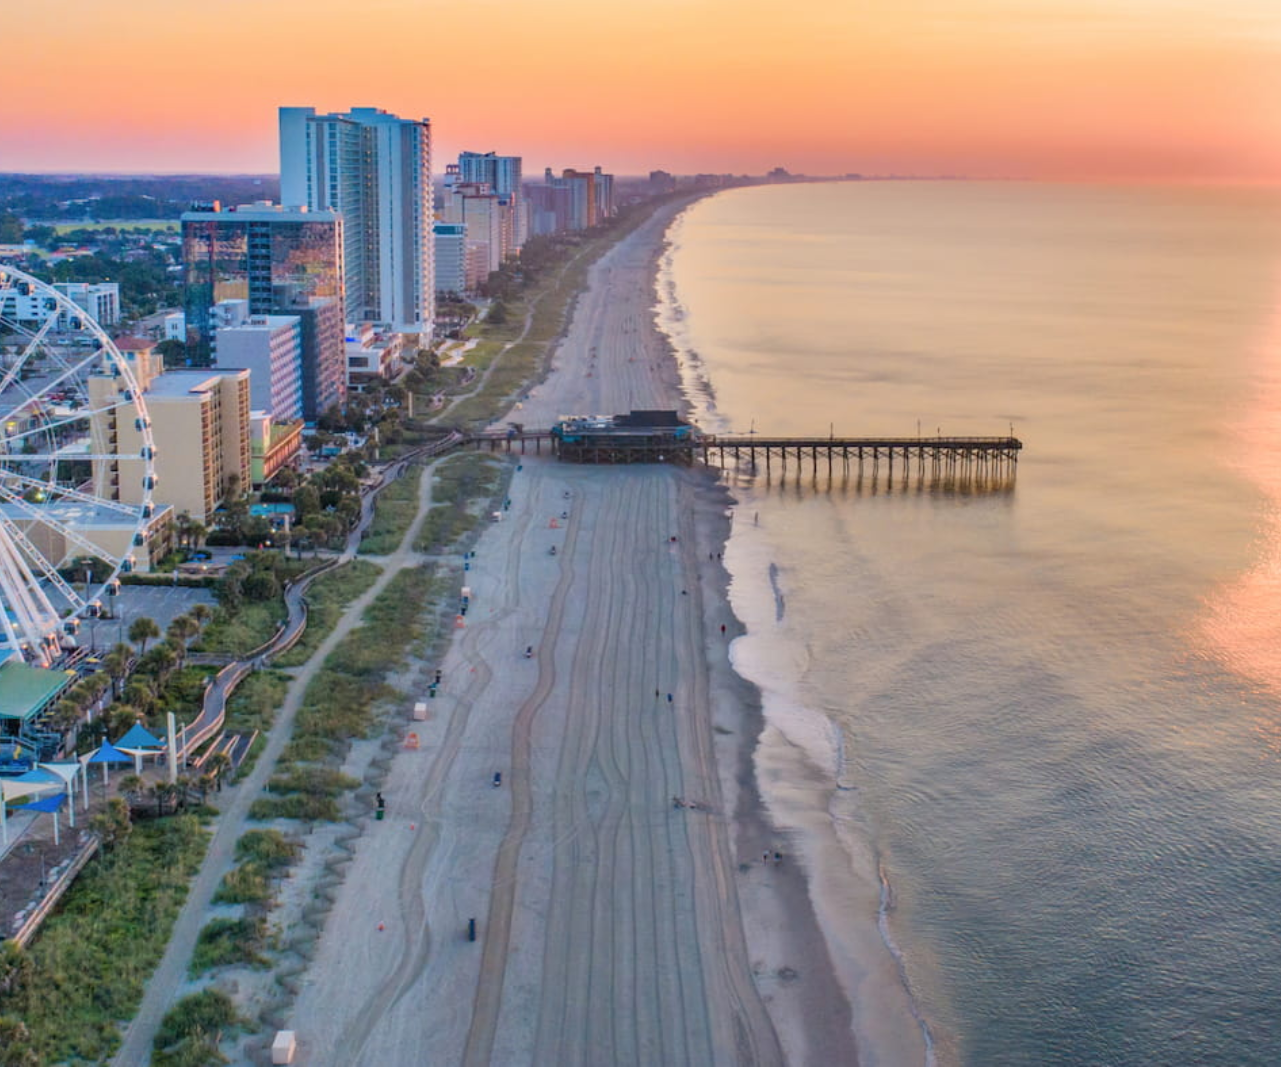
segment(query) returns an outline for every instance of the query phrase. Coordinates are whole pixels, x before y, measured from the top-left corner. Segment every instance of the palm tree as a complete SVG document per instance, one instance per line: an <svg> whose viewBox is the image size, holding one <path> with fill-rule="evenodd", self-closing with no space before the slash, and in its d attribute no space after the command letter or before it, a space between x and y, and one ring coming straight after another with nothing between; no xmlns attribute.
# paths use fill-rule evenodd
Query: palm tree
<svg viewBox="0 0 1281 1067"><path fill-rule="evenodd" d="M212 618L214 613L212 608L207 603L199 602L192 606L187 614L202 625L207 622Z"/></svg>
<svg viewBox="0 0 1281 1067"><path fill-rule="evenodd" d="M188 641L200 632L200 625L191 614L182 614L172 619L166 632L169 639L183 646L184 650Z"/></svg>
<svg viewBox="0 0 1281 1067"><path fill-rule="evenodd" d="M105 714L105 718L108 735L122 736L142 718L140 710L134 705L120 701L110 705Z"/></svg>
<svg viewBox="0 0 1281 1067"><path fill-rule="evenodd" d="M206 801L208 792L216 786L217 782L216 776L210 772L206 772L199 777L198 782L198 786L200 790L201 800L202 805Z"/></svg>
<svg viewBox="0 0 1281 1067"><path fill-rule="evenodd" d="M133 658L133 649L124 644L116 644L104 658L103 667L110 679L113 698L118 695L120 684L128 674Z"/></svg>
<svg viewBox="0 0 1281 1067"><path fill-rule="evenodd" d="M163 817L168 802L176 796L176 787L165 781L160 781L148 788L147 794L156 801L158 817Z"/></svg>
<svg viewBox="0 0 1281 1067"><path fill-rule="evenodd" d="M210 772L216 781L218 790L221 791L222 785L222 778L227 769L231 767L231 759L225 752L219 752L211 756L207 764Z"/></svg>
<svg viewBox="0 0 1281 1067"><path fill-rule="evenodd" d="M145 655L146 649L146 644L148 640L160 637L161 632L155 621L148 617L139 617L133 621L128 630L128 637L131 642L140 644L140 652Z"/></svg>
<svg viewBox="0 0 1281 1067"><path fill-rule="evenodd" d="M144 717L149 717L155 707L157 695L153 684L148 681L144 675L136 674L124 688L121 699L137 708Z"/></svg>
<svg viewBox="0 0 1281 1067"><path fill-rule="evenodd" d="M176 798L178 809L185 810L189 800L189 795L193 787L193 781L188 775L179 775L174 785L174 794Z"/></svg>
<svg viewBox="0 0 1281 1067"><path fill-rule="evenodd" d="M130 773L121 778L118 784L118 791L125 796L126 801L131 807L138 806L146 789L146 784L143 778L135 773Z"/></svg>
<svg viewBox="0 0 1281 1067"><path fill-rule="evenodd" d="M183 548L187 547L190 539L190 531L193 521L189 512L185 510L177 515L174 520L174 531L179 547Z"/></svg>
<svg viewBox="0 0 1281 1067"><path fill-rule="evenodd" d="M166 683L171 673L179 664L179 656L177 651L171 643L165 642L155 646L148 658L149 667L155 670L158 683L162 688Z"/></svg>
<svg viewBox="0 0 1281 1067"><path fill-rule="evenodd" d="M78 725L82 716L84 709L79 702L71 699L62 699L54 706L51 718L51 724L58 733L65 735Z"/></svg>

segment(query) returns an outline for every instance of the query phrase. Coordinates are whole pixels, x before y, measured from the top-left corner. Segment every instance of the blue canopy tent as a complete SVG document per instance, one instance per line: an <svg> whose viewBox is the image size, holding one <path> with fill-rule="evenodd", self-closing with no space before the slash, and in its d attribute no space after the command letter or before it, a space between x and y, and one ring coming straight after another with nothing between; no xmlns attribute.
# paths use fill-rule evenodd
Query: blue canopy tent
<svg viewBox="0 0 1281 1067"><path fill-rule="evenodd" d="M61 793L16 806L15 810L26 810L35 812L50 813L54 814L54 842L56 848L60 842L60 822L57 812L68 799L68 793Z"/></svg>
<svg viewBox="0 0 1281 1067"><path fill-rule="evenodd" d="M121 751L107 741L88 756L82 758L82 762L87 763L101 764L103 768L103 774L104 796L108 783L109 765L115 763L123 763L127 764L132 762L132 757Z"/></svg>
<svg viewBox="0 0 1281 1067"><path fill-rule="evenodd" d="M142 767L141 763L143 755L152 754L159 754L164 749L164 743L153 735L140 723L135 723L126 733L114 743L117 749L133 756L135 763L135 773L141 774Z"/></svg>

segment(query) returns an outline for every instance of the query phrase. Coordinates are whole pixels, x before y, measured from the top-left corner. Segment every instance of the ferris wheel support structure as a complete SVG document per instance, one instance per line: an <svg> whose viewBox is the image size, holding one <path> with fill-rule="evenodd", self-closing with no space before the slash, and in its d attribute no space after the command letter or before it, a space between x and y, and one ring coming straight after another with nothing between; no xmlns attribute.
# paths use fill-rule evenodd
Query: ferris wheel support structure
<svg viewBox="0 0 1281 1067"><path fill-rule="evenodd" d="M133 368L98 322L66 295L25 272L0 263L0 509L0 660L15 652L39 667L52 665L64 644L72 641L80 619L101 612L101 596L113 596L119 586L118 575L134 569L133 547L143 545L155 510L152 500L155 449L141 385ZM72 567L86 571L83 594L61 573Z"/></svg>

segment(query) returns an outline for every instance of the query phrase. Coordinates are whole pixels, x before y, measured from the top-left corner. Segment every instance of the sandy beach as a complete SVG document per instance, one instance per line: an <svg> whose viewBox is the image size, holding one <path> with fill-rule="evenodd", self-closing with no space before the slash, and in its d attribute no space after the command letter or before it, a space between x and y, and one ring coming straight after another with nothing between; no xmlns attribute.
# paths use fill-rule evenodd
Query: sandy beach
<svg viewBox="0 0 1281 1067"><path fill-rule="evenodd" d="M726 573L718 560L732 519L732 501L709 473L657 467L585 467L527 454L511 477L510 509L480 537L468 574L472 606L441 664L443 684L426 723L415 723L421 747L399 750L385 780L387 820L367 823L289 1017L303 1064L854 1064L856 1060L848 1005L834 975L799 868L770 824L757 794L752 752L762 722L756 692L731 671L727 651L739 628L726 603ZM652 321L653 275L665 228L680 207L671 204L624 239L597 263L548 376L510 416L530 426L549 426L558 415L677 407L681 404L678 368Z"/></svg>

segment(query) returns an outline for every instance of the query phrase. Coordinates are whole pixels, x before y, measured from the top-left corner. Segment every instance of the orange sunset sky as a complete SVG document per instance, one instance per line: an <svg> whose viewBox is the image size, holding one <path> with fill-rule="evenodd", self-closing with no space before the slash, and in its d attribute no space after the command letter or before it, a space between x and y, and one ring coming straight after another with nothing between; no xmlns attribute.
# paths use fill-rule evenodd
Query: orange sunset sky
<svg viewBox="0 0 1281 1067"><path fill-rule="evenodd" d="M544 166L601 165L623 175L651 170L760 172L778 164L806 173L952 173L1082 179L1281 180L1281 0L733 0L35 0L11 0L0 64L0 171L276 172L276 106L295 103L332 111L368 105L433 120L437 171L462 148L524 154L527 175Z"/></svg>

